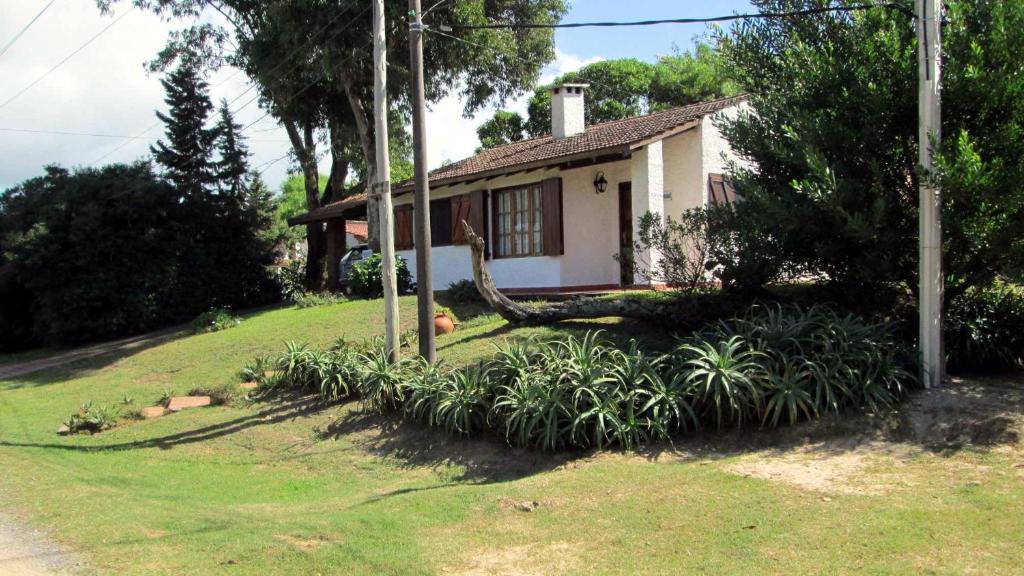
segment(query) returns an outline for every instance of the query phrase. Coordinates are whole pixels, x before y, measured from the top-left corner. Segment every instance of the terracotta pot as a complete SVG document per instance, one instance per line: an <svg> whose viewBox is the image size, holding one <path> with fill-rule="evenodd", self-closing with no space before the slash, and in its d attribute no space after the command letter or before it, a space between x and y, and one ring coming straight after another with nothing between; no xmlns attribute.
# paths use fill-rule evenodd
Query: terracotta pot
<svg viewBox="0 0 1024 576"><path fill-rule="evenodd" d="M436 314L434 319L435 335L440 334L452 334L455 330L455 325L451 318L445 313L441 312Z"/></svg>

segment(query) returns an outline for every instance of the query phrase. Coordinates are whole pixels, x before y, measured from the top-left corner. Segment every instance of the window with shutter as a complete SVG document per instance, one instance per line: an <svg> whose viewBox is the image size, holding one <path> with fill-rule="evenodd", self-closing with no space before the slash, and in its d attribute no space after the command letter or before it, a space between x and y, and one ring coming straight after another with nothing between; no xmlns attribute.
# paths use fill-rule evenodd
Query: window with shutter
<svg viewBox="0 0 1024 576"><path fill-rule="evenodd" d="M414 247L413 238L413 206L399 206L394 209L395 217L395 240L394 238L395 249L400 250L412 249Z"/></svg>
<svg viewBox="0 0 1024 576"><path fill-rule="evenodd" d="M562 231L561 178L555 178L539 183L492 191L492 224L493 254L495 258L519 257L563 254Z"/></svg>
<svg viewBox="0 0 1024 576"><path fill-rule="evenodd" d="M542 200L542 227L543 235L542 239L543 249L543 254L551 256L564 254L562 187L562 178L553 178L544 181L541 186Z"/></svg>
<svg viewBox="0 0 1024 576"><path fill-rule="evenodd" d="M483 229L475 227L472 215L473 201L473 194L466 194L450 198L450 205L451 216L450 225L450 231L453 244L459 245L467 242L463 228L461 223L466 220L478 235L483 233Z"/></svg>
<svg viewBox="0 0 1024 576"><path fill-rule="evenodd" d="M733 203L741 199L736 193L729 178L726 175L713 173L709 175L708 183L709 195L709 203L713 205L724 205Z"/></svg>

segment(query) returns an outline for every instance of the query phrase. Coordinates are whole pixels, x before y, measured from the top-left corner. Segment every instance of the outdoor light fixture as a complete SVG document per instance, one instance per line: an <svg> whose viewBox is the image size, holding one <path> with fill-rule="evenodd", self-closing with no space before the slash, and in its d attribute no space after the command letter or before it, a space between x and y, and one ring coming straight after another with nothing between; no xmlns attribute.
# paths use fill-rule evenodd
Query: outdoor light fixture
<svg viewBox="0 0 1024 576"><path fill-rule="evenodd" d="M606 191L608 182L603 172L599 171L596 175L593 183L597 194L601 194Z"/></svg>

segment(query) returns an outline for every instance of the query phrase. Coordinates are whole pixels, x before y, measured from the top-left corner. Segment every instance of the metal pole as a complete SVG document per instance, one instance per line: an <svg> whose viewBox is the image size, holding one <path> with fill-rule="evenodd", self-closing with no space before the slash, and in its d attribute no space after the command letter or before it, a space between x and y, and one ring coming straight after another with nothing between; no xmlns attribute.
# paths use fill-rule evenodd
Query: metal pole
<svg viewBox="0 0 1024 576"><path fill-rule="evenodd" d="M434 305L433 295L429 199L429 183L425 134L425 117L426 113L424 87L422 26L420 0L408 0L411 20L409 32L413 128L415 191L414 211L419 350L421 356L431 364L435 361Z"/></svg>
<svg viewBox="0 0 1024 576"><path fill-rule="evenodd" d="M368 218L378 217L380 225L382 264L382 275L385 310L385 343L389 356L393 362L399 358L399 323L395 263L393 212L391 192L386 83L387 68L384 5L384 0L374 0L374 110L376 146L376 167L372 193L378 197L378 215L368 214Z"/></svg>
<svg viewBox="0 0 1024 576"><path fill-rule="evenodd" d="M941 192L932 178L934 147L939 145L941 134L941 51L940 27L942 0L916 0L919 72L919 163L923 172L919 175L919 272L920 276L919 309L920 324L919 335L922 366L922 380L926 387L939 386L943 381L945 370L942 328L943 277L942 264Z"/></svg>

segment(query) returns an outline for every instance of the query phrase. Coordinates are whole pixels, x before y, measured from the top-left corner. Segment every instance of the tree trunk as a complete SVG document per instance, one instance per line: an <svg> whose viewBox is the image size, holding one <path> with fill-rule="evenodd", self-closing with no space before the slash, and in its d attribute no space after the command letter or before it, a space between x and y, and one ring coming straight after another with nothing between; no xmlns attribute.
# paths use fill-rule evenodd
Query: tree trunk
<svg viewBox="0 0 1024 576"><path fill-rule="evenodd" d="M380 252L380 241L378 199L369 187L376 180L376 157L374 135L374 131L362 99L347 77L341 82L354 118L360 142L367 168L367 228L368 242L370 249L376 252Z"/></svg>
<svg viewBox="0 0 1024 576"><path fill-rule="evenodd" d="M610 317L620 317L644 320L663 325L683 325L687 316L681 306L674 303L656 302L646 299L598 299L585 297L539 305L534 304L526 305L515 302L499 292L486 266L484 254L484 240L477 235L466 221L462 224L471 249L472 268L476 287L481 295L498 314L513 324L545 324L565 320Z"/></svg>
<svg viewBox="0 0 1024 576"><path fill-rule="evenodd" d="M314 136L314 127L310 124L304 125L301 137L294 122L284 120L285 127L297 156L303 173L307 209L312 210L320 207L319 184L319 173L316 157L316 142ZM326 252L326 240L323 224L319 222L306 225L307 240L306 287L310 290L318 291L323 289L325 278L325 272L323 260Z"/></svg>

